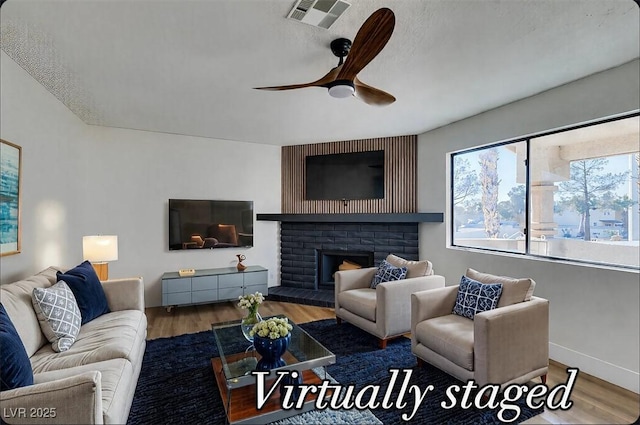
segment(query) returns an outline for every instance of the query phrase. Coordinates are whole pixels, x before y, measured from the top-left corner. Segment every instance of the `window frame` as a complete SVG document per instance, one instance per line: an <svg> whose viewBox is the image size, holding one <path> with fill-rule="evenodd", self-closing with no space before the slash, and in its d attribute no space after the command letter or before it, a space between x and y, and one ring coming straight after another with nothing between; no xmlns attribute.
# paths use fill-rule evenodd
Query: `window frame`
<svg viewBox="0 0 640 425"><path fill-rule="evenodd" d="M640 111L635 111L609 117L530 134L529 135L452 152L449 155L450 174L449 179L449 215L450 248L469 250L476 250L492 254L497 253L503 255L513 256L574 264L605 267L633 271L640 271L640 266L627 265L560 257L531 253L531 240L530 231L531 221L530 177L531 171L530 166L531 140L537 138L621 120L640 116ZM523 252L492 248L456 244L455 235L455 210L454 199L455 169L454 165L456 156L486 150L497 147L515 144L522 142L526 144L525 173L525 222L523 230L525 247Z"/></svg>

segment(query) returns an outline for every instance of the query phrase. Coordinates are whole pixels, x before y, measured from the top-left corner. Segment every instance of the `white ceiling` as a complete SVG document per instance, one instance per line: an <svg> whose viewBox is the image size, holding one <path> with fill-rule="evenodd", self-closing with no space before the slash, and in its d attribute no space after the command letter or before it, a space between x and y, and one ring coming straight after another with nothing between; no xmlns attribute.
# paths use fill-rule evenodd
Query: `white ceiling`
<svg viewBox="0 0 640 425"><path fill-rule="evenodd" d="M549 89L640 57L639 8L633 0L356 0L329 31L286 19L295 0L211 0L207 1L91 0L10 0L0 9L2 49L88 124L281 145L417 134ZM338 64L328 45L336 37L353 39L363 20L380 7L390 7L396 15L396 29L384 50L357 76L364 82L393 94L398 101L387 107L370 106L354 98L334 99L322 87L276 92L255 90L251 87L313 82Z"/></svg>

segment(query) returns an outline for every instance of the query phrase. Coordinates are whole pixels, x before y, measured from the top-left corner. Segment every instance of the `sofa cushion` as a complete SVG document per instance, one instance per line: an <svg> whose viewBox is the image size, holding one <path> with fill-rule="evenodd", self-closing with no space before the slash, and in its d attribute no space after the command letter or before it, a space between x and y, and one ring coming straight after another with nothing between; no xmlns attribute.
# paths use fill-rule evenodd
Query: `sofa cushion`
<svg viewBox="0 0 640 425"><path fill-rule="evenodd" d="M357 315L373 322L376 320L376 290L371 288L361 288L342 292L338 294L338 301L341 307Z"/></svg>
<svg viewBox="0 0 640 425"><path fill-rule="evenodd" d="M413 261L407 260L392 254L390 254L386 257L386 261L396 267L407 267L407 273L406 278L411 278L431 275L434 273L432 264L429 260Z"/></svg>
<svg viewBox="0 0 640 425"><path fill-rule="evenodd" d="M0 391L3 391L27 386L33 384L33 372L24 346L13 323L7 313L3 305L0 303L0 347L2 351L2 358L0 364Z"/></svg>
<svg viewBox="0 0 640 425"><path fill-rule="evenodd" d="M10 317L21 318L13 323L23 343L28 356L30 357L39 349L48 342L40 327L39 322L32 304L32 293L34 288L39 287L49 287L56 283L56 273L59 269L51 267L37 274L16 282L7 284L0 285L0 299Z"/></svg>
<svg viewBox="0 0 640 425"><path fill-rule="evenodd" d="M407 267L398 267L394 266L385 260L383 260L377 269L371 283L371 288L375 289L377 285L381 283L405 279L407 275Z"/></svg>
<svg viewBox="0 0 640 425"><path fill-rule="evenodd" d="M423 321L416 325L416 341L468 371L474 371L474 351L473 347L474 339L474 322L462 316L452 314L450 315L442 316Z"/></svg>
<svg viewBox="0 0 640 425"><path fill-rule="evenodd" d="M67 351L74 342L80 330L81 322L80 311L72 292L63 280L48 288L34 288L32 295L32 303L40 324L41 329L47 338L52 344L52 349L57 352Z"/></svg>
<svg viewBox="0 0 640 425"><path fill-rule="evenodd" d="M479 272L473 269L468 268L465 274L468 277L482 283L501 283L503 286L502 294L497 306L498 308L517 303L530 300L533 294L536 282L532 279L526 278L513 278L502 276L498 276Z"/></svg>
<svg viewBox="0 0 640 425"><path fill-rule="evenodd" d="M36 383L43 383L78 375L82 373L94 371L99 371L101 375L101 394L103 415L104 423L125 423L127 418L123 417L123 412L127 412L131 401L129 398L132 391L131 385L135 387L135 372L134 367L127 359L114 359L60 370L41 373L35 376ZM69 408L78 408L71 402Z"/></svg>
<svg viewBox="0 0 640 425"><path fill-rule="evenodd" d="M75 343L66 352L56 353L47 344L43 347L30 358L34 372L38 373L78 366L118 358L126 359L135 364L139 361L143 355L142 349L146 335L146 328L147 324L146 317L140 310L125 310L105 314L82 326Z"/></svg>
<svg viewBox="0 0 640 425"><path fill-rule="evenodd" d="M76 267L64 273L58 272L57 277L58 281L63 280L65 281L73 293L80 309L82 318L82 324L87 323L103 314L110 312L104 291L97 275L93 267L89 261L85 261Z"/></svg>
<svg viewBox="0 0 640 425"><path fill-rule="evenodd" d="M462 276L458 289L456 300L452 313L458 315L471 319L478 313L494 309L497 305L502 293L503 286L499 283L495 284L484 284L464 276Z"/></svg>

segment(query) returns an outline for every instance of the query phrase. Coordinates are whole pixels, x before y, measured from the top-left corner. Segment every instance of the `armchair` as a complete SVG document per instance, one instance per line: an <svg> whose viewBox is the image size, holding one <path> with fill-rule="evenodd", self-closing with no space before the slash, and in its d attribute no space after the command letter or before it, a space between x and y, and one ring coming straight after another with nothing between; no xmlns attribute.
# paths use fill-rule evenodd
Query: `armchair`
<svg viewBox="0 0 640 425"><path fill-rule="evenodd" d="M511 384L525 383L539 376L544 384L548 370L549 316L549 301L532 295L536 283L531 279L517 279L480 273L472 269L467 269L466 276L483 284L502 283L503 287L502 294L496 308L476 314L473 320L453 313L459 285L418 292L411 295L411 325L412 353L417 356L419 366L424 360L464 382L473 379L478 385L495 384L504 387Z"/></svg>
<svg viewBox="0 0 640 425"><path fill-rule="evenodd" d="M445 281L444 276L419 274L433 273L430 261L410 262L391 255L386 259L392 264L397 265L399 261L406 265L410 268L406 279L380 283L375 288L371 288L371 282L378 269L374 267L339 271L335 273L335 309L336 319L339 325L344 320L379 338L379 347L385 349L388 340L402 335L410 331L411 319L410 313L411 293L419 291L444 287Z"/></svg>

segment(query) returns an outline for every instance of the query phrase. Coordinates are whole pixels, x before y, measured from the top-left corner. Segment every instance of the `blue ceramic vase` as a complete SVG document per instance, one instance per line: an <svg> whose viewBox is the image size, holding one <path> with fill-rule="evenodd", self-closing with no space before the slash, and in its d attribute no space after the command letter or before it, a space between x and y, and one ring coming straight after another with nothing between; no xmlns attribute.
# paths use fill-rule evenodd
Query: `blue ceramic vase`
<svg viewBox="0 0 640 425"><path fill-rule="evenodd" d="M261 355L261 359L257 362L256 371L266 371L280 367L285 366L286 362L280 357L286 352L291 340L291 332L287 336L275 339L267 338L254 335L253 340L253 344L256 350Z"/></svg>

